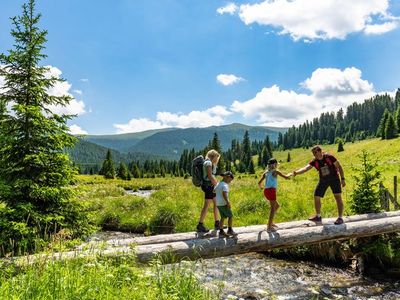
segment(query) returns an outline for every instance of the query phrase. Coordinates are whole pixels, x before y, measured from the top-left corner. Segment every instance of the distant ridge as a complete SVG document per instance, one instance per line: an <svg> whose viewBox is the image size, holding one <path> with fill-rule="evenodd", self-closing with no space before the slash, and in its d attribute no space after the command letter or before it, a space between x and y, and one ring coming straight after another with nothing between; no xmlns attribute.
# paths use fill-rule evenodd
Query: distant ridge
<svg viewBox="0 0 400 300"><path fill-rule="evenodd" d="M135 153L141 153L141 158L145 154L149 157L156 157L173 160L177 160L184 149L192 149L199 150L205 147L213 137L214 133L217 133L221 143L222 148L226 150L230 147L232 139L242 140L246 130L248 131L251 140L264 140L268 134L271 141L277 141L278 135L287 131L287 128L281 128L258 126L251 126L237 123L227 125L206 127L207 128L187 128L183 129L175 128L158 129L135 133L120 134L112 135L91 135L83 136L82 140L88 142L117 151L121 155L129 153L131 157Z"/></svg>

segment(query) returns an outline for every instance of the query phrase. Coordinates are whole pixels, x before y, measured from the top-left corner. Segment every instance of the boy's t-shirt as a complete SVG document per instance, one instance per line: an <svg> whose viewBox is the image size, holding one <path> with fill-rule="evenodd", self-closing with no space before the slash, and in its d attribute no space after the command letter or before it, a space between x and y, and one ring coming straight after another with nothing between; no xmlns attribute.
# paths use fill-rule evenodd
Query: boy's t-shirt
<svg viewBox="0 0 400 300"><path fill-rule="evenodd" d="M214 190L216 194L216 205L219 206L223 206L227 205L227 203L223 197L223 192L225 192L229 193L229 186L226 182L222 181L220 181L214 189Z"/></svg>

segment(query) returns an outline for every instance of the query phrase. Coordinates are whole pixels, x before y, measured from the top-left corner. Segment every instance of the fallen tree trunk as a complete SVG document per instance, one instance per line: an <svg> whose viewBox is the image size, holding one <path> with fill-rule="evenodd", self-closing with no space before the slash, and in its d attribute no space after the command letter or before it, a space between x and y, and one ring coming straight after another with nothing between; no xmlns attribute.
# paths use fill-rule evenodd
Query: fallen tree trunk
<svg viewBox="0 0 400 300"><path fill-rule="evenodd" d="M38 261L42 261L79 258L96 255L109 256L136 254L138 262L146 263L157 257L165 258L170 261L175 261L187 258L193 259L217 257L250 252L260 252L276 248L285 248L331 241L362 237L394 232L400 232L400 219L399 212L387 213L353 216L346 218L347 223L340 225L333 225L333 219L329 220L329 224L324 223L320 226L308 226L308 221L299 221L280 224L280 228L277 232L267 233L265 225L260 225L237 228L237 232L251 228L251 232L242 232L235 238L207 238L203 239L195 238L179 241L173 241L174 235L163 235L162 243L146 244L141 245L133 244L120 246L112 248L104 249L94 247L89 250L85 250L32 255L1 260L20 264L28 264ZM170 237L169 242L165 237Z"/></svg>
<svg viewBox="0 0 400 300"><path fill-rule="evenodd" d="M133 243L137 245L141 245L165 243L175 242L195 239L199 237L196 232L185 232L187 233L166 234L144 237L138 237L119 240L111 240L106 242L109 244L115 246L120 246L129 245ZM395 211L391 212L387 212L358 215L349 216L343 218L346 223L356 222L358 221L379 219L389 217L400 216L400 211ZM296 228L300 227L304 229L305 225L309 227L321 225L307 220L301 220L299 221L295 221L282 223L278 223L279 230ZM245 233L256 232L266 230L266 225L251 225L253 226L235 227L234 229L238 234ZM332 224L337 218L327 218L323 220L322 225L327 225Z"/></svg>
<svg viewBox="0 0 400 300"><path fill-rule="evenodd" d="M222 239L218 238L204 239L196 239L169 243L146 245L140 245L136 247L136 253L138 261L143 262L148 262L157 256L162 257L173 258L177 260L188 258L192 259L217 257L250 252L258 252L276 248L285 248L324 242L335 240L340 240L374 235L393 232L400 232L400 216L387 218L351 222L340 225L327 225L286 229L271 233L264 231L245 233L240 234L235 238L230 238Z"/></svg>

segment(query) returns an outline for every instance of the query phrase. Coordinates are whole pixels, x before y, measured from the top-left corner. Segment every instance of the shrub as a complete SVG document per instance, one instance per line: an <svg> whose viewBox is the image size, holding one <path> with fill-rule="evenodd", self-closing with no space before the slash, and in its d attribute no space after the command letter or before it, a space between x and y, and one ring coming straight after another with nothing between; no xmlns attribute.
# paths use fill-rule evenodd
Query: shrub
<svg viewBox="0 0 400 300"><path fill-rule="evenodd" d="M151 232L157 234L172 233L176 230L175 229L178 219L178 215L172 207L167 206L163 206L159 208L158 209L153 217L150 221L149 227Z"/></svg>

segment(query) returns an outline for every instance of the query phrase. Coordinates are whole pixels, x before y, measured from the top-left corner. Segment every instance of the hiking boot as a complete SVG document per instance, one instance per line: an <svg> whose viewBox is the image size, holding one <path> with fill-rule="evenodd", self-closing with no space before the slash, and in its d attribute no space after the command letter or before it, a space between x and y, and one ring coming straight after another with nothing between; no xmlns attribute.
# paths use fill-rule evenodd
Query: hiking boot
<svg viewBox="0 0 400 300"><path fill-rule="evenodd" d="M221 229L219 228L220 226L219 227L220 223L220 221L218 220L216 221L215 222L214 229L217 230Z"/></svg>
<svg viewBox="0 0 400 300"><path fill-rule="evenodd" d="M316 214L316 216L310 218L307 220L314 222L322 222L322 217L320 216L319 218Z"/></svg>
<svg viewBox="0 0 400 300"><path fill-rule="evenodd" d="M196 231L200 233L205 233L209 232L209 228L208 230L202 223L199 223L196 228Z"/></svg>
<svg viewBox="0 0 400 300"><path fill-rule="evenodd" d="M335 225L339 225L344 223L343 219L340 217L338 218L337 219L334 223Z"/></svg>
<svg viewBox="0 0 400 300"><path fill-rule="evenodd" d="M229 236L236 237L237 235L238 234L234 231L232 230L234 229L228 229L227 233Z"/></svg>
<svg viewBox="0 0 400 300"><path fill-rule="evenodd" d="M224 230L220 230L219 233L219 238L226 238L230 236L226 233L225 232Z"/></svg>

